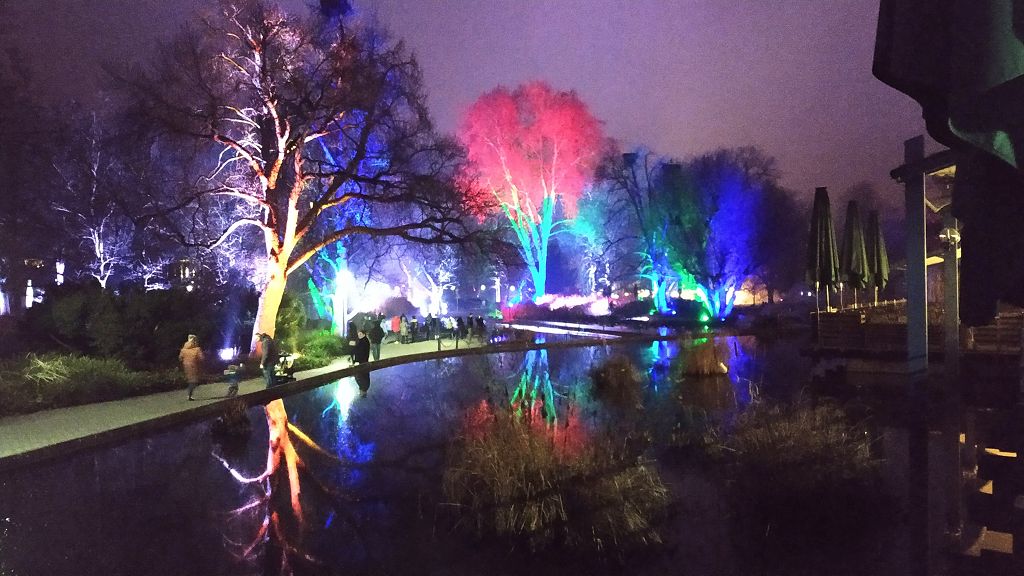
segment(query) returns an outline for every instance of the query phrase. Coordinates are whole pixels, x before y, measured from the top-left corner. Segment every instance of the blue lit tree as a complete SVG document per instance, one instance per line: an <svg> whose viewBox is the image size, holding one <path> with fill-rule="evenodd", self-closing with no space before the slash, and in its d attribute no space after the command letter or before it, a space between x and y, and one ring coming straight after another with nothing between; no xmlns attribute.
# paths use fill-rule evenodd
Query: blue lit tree
<svg viewBox="0 0 1024 576"><path fill-rule="evenodd" d="M609 193L622 201L622 208L616 215L618 220L628 222L634 235L627 239L640 257L640 277L650 282L654 311L664 313L669 311L669 294L675 288L692 286L692 279L681 264L675 246L687 244L685 236L692 231L686 225L687 218L695 213L693 196L685 193L682 166L677 163L656 157L647 150L640 149L606 161L601 171L603 185L609 188Z"/></svg>
<svg viewBox="0 0 1024 576"><path fill-rule="evenodd" d="M737 292L746 280L760 270L762 252L758 246L767 239L768 231L764 217L767 204L765 188L775 185L776 176L774 161L755 148L741 148L717 151L700 157L688 163L686 173L682 181L692 212L680 214L685 231L674 245L680 270L692 275L698 287L698 295L712 317L723 319L732 311Z"/></svg>

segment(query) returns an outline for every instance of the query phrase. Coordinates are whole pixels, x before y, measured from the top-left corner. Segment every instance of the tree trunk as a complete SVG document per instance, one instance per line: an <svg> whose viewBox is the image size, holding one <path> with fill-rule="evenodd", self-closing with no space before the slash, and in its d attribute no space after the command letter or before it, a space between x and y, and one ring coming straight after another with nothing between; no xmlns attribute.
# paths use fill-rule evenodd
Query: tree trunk
<svg viewBox="0 0 1024 576"><path fill-rule="evenodd" d="M258 354L256 334L265 333L273 337L275 333L277 315L284 293L287 279L285 262L283 258L276 259L268 258L267 267L269 275L266 287L261 295L252 334L251 345L252 355Z"/></svg>

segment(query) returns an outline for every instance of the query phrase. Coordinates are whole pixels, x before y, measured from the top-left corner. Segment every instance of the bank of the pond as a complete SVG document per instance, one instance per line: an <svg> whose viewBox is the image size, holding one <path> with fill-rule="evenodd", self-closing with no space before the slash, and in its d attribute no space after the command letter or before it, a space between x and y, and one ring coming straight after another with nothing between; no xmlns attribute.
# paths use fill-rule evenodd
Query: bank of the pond
<svg viewBox="0 0 1024 576"><path fill-rule="evenodd" d="M43 411L30 414L0 418L0 472L71 454L83 450L117 442L189 422L214 417L222 413L228 403L240 401L247 405L263 404L274 399L309 390L364 369L351 367L347 359L337 359L328 366L296 373L296 381L266 389L261 378L245 380L240 383L238 396L233 400L227 396L227 383L219 382L198 386L195 395L196 402L187 402L183 389L104 402ZM570 340L537 343L531 340L511 340L483 346L481 341L425 341L407 344L391 343L382 347L380 360L368 364L368 370L375 370L401 364L460 355L511 351L540 347L584 346L604 343L601 338L574 338Z"/></svg>

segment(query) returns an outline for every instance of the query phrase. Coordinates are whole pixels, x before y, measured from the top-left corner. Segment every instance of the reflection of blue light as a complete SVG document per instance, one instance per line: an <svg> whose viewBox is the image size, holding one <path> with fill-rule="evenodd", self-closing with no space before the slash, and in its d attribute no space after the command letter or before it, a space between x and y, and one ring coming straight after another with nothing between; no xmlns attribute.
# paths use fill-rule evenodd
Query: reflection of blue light
<svg viewBox="0 0 1024 576"><path fill-rule="evenodd" d="M668 376L671 360L675 356L677 349L671 346L668 341L652 341L648 349L650 367L648 371L649 380L655 393L659 392L659 384Z"/></svg>
<svg viewBox="0 0 1024 576"><path fill-rule="evenodd" d="M750 378L756 365L756 357L750 352L750 347L746 346L740 338L735 336L728 336L726 340L729 353L729 377L732 383L737 403L741 407L749 404L752 400L751 393L752 382Z"/></svg>
<svg viewBox="0 0 1024 576"><path fill-rule="evenodd" d="M667 326L660 326L658 329L658 334L663 337L667 336L669 330Z"/></svg>
<svg viewBox="0 0 1024 576"><path fill-rule="evenodd" d="M329 528L331 525L333 521L335 516L335 512L332 510L329 514L325 522L325 528Z"/></svg>
<svg viewBox="0 0 1024 576"><path fill-rule="evenodd" d="M332 414L337 414L337 433L334 452L341 459L357 464L363 464L373 460L375 449L375 442L361 442L357 435L348 422L350 411L355 400L359 395L359 388L353 377L346 377L334 383L334 389L330 391L332 401L322 412L321 417L326 419ZM357 470L350 472L350 482L357 483L362 479L363 473Z"/></svg>

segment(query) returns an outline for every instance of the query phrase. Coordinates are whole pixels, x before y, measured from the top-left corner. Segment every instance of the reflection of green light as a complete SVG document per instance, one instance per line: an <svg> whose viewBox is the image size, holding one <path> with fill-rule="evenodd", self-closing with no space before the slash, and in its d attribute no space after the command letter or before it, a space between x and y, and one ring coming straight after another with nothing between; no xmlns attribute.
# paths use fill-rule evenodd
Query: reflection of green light
<svg viewBox="0 0 1024 576"><path fill-rule="evenodd" d="M706 312L702 312L699 318L699 322L705 323L709 321L710 317Z"/></svg>

